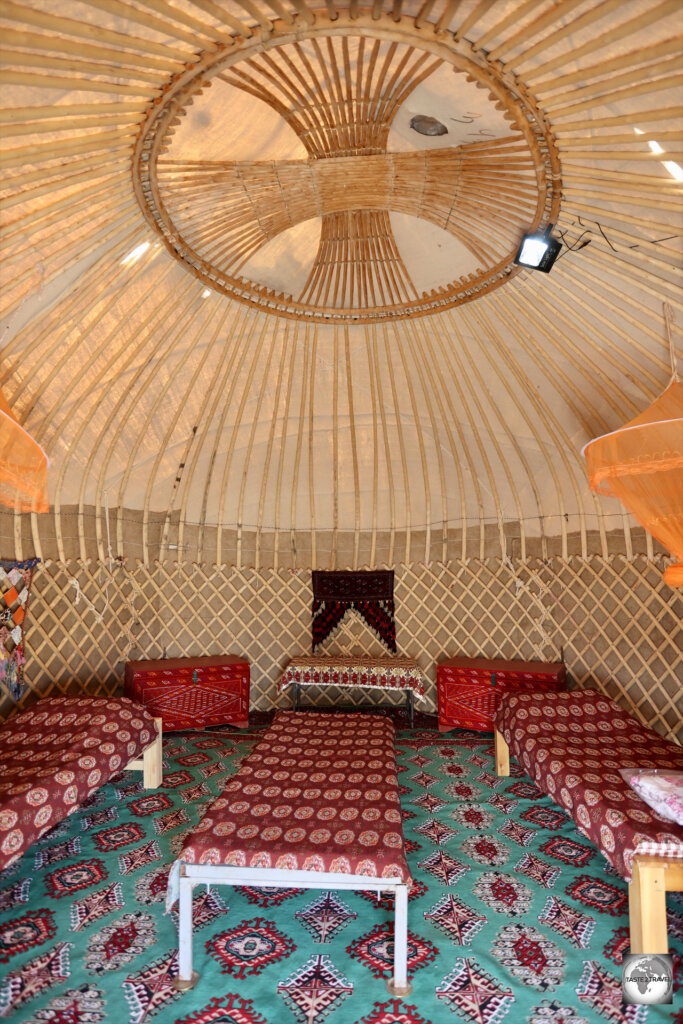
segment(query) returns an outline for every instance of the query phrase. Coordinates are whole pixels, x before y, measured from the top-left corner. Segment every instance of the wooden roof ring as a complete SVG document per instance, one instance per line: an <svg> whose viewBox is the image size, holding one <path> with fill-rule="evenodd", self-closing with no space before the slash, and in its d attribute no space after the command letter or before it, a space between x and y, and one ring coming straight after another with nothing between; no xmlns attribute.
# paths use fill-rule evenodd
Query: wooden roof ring
<svg viewBox="0 0 683 1024"><path fill-rule="evenodd" d="M219 44L175 76L147 110L133 156L133 184L143 212L173 255L209 287L271 313L322 323L370 323L428 314L462 304L500 285L518 272L513 262L521 235L556 222L560 208L561 176L556 142L541 108L514 75L471 44L448 33L432 39L409 22L340 15L334 20L316 13L315 24L275 22L269 35ZM174 127L189 105L215 78L250 94L272 107L294 131L309 155L306 160L185 162L172 157ZM387 151L387 138L396 112L409 94L444 63L484 90L511 126L512 135L453 147L403 152ZM449 232L476 257L476 271L420 294L403 263L390 224L391 211L422 218ZM280 233L314 216L322 219L319 244L304 287L298 295L281 294L239 273L250 257ZM311 41L315 59L302 52L303 41Z"/></svg>

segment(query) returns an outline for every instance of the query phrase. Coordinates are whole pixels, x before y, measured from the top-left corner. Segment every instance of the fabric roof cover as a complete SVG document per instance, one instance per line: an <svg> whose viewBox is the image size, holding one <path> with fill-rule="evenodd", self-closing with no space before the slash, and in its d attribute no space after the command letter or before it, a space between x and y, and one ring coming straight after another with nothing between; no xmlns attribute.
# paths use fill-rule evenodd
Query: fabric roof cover
<svg viewBox="0 0 683 1024"><path fill-rule="evenodd" d="M590 491L581 446L636 416L665 389L671 372L663 305L671 305L673 336L680 352L680 271L683 234L679 3L605 0L383 1L365 8L345 0L255 0L246 6L225 0L13 0L0 9L5 61L0 122L2 285L0 292L0 385L17 419L50 456L50 514L37 516L1 507L0 522L18 557L184 561L275 570L380 567L404 562L495 557L631 557L654 542L619 503ZM325 157L308 169L304 143L291 126L304 96L317 127L375 100L425 53L390 119L375 105L387 142L381 152ZM161 199L173 207L174 226L221 273L249 278L253 304L204 281L167 241L131 161L149 136ZM558 164L556 216L528 146L489 92L457 68L467 60L536 107ZM550 275L515 268L501 285L453 306L443 288L471 289L470 275L489 274L538 216L566 243ZM398 316L376 307L352 322L357 296L406 281L390 275L399 258L421 301L434 307L430 314ZM364 161L375 171L377 207L342 217L336 207L343 188L319 192L334 172ZM242 267L228 260L222 229L233 213L246 219L252 200L259 210L246 224L264 242ZM276 235L267 213L300 208L298 188L318 188L321 209ZM324 310L313 296L301 317L289 316L315 265L331 290ZM433 116L449 128L445 136L423 137L409 127L416 114ZM249 91L257 74L263 95L276 89L266 59L276 62L280 111ZM356 174L345 189L367 200L367 181ZM276 205L272 166L289 177ZM363 229L381 223L383 249ZM147 132L157 112L170 120ZM341 268L337 298L330 270ZM437 55L443 63L419 84ZM192 68L218 72L201 81Z"/></svg>

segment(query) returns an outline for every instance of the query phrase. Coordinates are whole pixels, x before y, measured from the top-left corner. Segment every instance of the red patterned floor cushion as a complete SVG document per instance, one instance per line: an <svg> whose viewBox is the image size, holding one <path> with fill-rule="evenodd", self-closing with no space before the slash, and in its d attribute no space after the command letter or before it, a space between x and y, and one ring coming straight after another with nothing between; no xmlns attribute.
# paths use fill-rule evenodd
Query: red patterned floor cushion
<svg viewBox="0 0 683 1024"><path fill-rule="evenodd" d="M495 724L515 756L538 786L569 813L582 833L593 841L616 871L628 881L631 876L631 863L636 851L683 858L683 828L656 815L621 777L620 769L629 767L683 769L683 749L650 730L608 698L594 690L579 690L566 693L529 692L504 696L495 715Z"/></svg>
<svg viewBox="0 0 683 1024"><path fill-rule="evenodd" d="M223 864L359 874L369 876L410 878L404 847L396 767L393 724L387 719L366 715L284 711L277 714L270 728L190 836L179 858L188 863Z"/></svg>
<svg viewBox="0 0 683 1024"><path fill-rule="evenodd" d="M0 870L5 869L19 857L42 835L71 813L100 786L108 781L151 743L157 733L154 720L145 709L127 698L58 697L43 699L0 726Z"/></svg>

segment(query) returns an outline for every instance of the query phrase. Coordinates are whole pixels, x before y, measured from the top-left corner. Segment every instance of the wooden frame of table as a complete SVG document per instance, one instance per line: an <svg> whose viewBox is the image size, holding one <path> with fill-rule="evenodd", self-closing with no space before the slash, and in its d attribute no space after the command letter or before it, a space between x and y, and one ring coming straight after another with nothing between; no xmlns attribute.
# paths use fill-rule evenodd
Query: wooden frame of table
<svg viewBox="0 0 683 1024"><path fill-rule="evenodd" d="M410 729L414 728L414 699L424 700L424 678L416 660L406 657L332 656L301 655L293 658L286 667L279 685L279 692L283 692L287 686L292 685L292 710L304 710L301 700L302 688L308 686L380 689L388 692L403 691L406 695L406 707L410 722Z"/></svg>

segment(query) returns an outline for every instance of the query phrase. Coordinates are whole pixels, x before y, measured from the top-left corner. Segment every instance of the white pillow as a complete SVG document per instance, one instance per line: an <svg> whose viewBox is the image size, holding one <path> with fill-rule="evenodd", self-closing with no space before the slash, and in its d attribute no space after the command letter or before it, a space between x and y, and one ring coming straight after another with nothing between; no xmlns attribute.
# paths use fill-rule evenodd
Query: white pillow
<svg viewBox="0 0 683 1024"><path fill-rule="evenodd" d="M619 771L624 779L642 799L646 803L661 817L683 826L683 772L664 769L649 769L625 768Z"/></svg>

